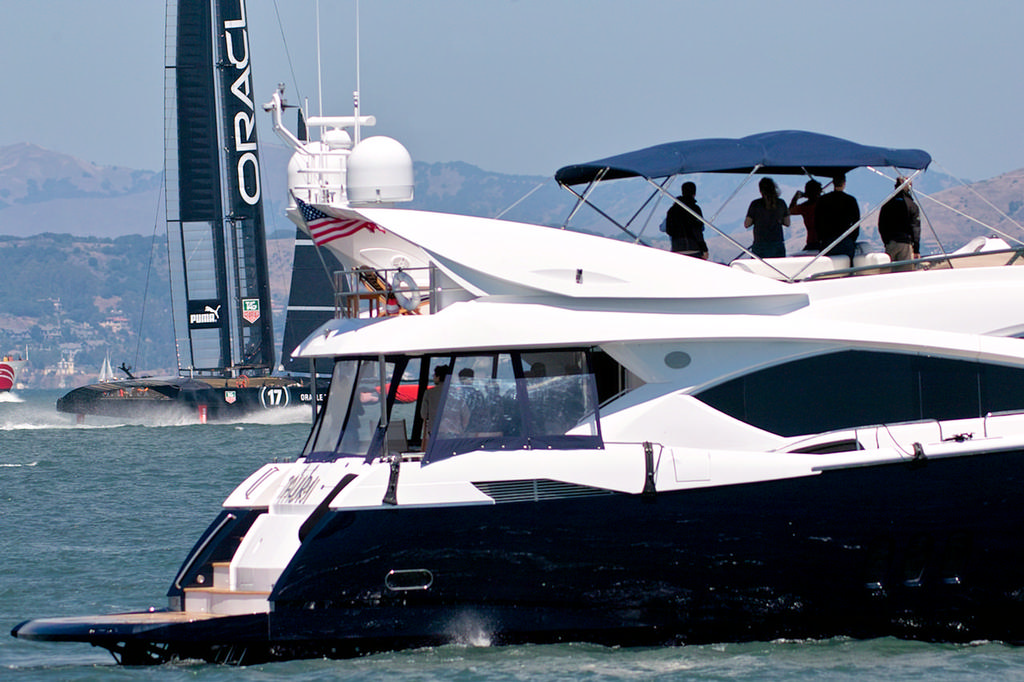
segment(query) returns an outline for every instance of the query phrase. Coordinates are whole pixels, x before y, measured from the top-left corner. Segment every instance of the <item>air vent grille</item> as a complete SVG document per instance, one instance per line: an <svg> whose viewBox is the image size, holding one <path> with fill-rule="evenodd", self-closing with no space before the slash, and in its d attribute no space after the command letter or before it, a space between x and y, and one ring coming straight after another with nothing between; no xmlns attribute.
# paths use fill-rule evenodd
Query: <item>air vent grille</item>
<svg viewBox="0 0 1024 682"><path fill-rule="evenodd" d="M614 493L608 490L575 484L542 479L477 482L473 483L479 490L499 503L514 502L536 501L609 495Z"/></svg>

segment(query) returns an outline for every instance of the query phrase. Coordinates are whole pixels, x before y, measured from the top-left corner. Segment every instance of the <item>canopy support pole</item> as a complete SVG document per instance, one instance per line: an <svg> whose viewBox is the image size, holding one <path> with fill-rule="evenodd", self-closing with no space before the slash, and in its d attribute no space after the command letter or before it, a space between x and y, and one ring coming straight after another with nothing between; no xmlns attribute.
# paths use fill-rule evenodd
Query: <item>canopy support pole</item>
<svg viewBox="0 0 1024 682"><path fill-rule="evenodd" d="M937 199L933 196L925 193L917 192L916 195L926 198L942 207L951 211L961 217L966 219L994 232L1004 238L1019 245L1024 245L1024 241L983 222L972 216L968 215L957 209ZM970 191L983 202L999 214L1004 219L1009 221L1024 231L1024 228L1015 220L993 204L979 193L970 185L957 178L960 186ZM942 167L936 161L935 165Z"/></svg>
<svg viewBox="0 0 1024 682"><path fill-rule="evenodd" d="M656 183L650 178L644 177L645 180L676 205L680 207L685 211L731 243L745 253L755 259L760 261L783 277L785 277L784 273L752 252L716 226L710 221L697 213L681 202L669 192L665 190L663 186ZM750 175L752 176L756 171L756 168ZM729 200L725 202L727 204Z"/></svg>
<svg viewBox="0 0 1024 682"><path fill-rule="evenodd" d="M758 164L750 171L744 179L726 199L712 217L710 221L715 222L721 213L725 208L749 182L758 171L762 168L762 164Z"/></svg>
<svg viewBox="0 0 1024 682"><path fill-rule="evenodd" d="M914 171L912 175L904 178L904 182L894 189L880 202L864 213L859 220L852 225L838 237L824 248L807 264L791 277L786 280L791 282L797 280L801 274L809 268L818 260L828 254L828 252L841 242L856 229L872 214L910 184L912 180L922 173L924 169L919 169ZM873 172L882 174L871 166L865 166ZM851 257L851 267L853 266Z"/></svg>
<svg viewBox="0 0 1024 682"><path fill-rule="evenodd" d="M637 235L595 205L588 201L588 197L598 183L602 181L609 168L605 168L591 181L585 193L581 195L568 185L561 185L577 197L579 201L563 224L563 230L578 211L579 208L583 203L589 206L607 220L631 237L638 243L645 246L650 246Z"/></svg>
<svg viewBox="0 0 1024 682"><path fill-rule="evenodd" d="M660 202L660 193L657 191L650 193L650 195L630 218L627 222L627 226L632 224L635 219L643 212L652 199L656 198L657 196ZM653 212L657 207L657 202L656 202L644 224L639 231L639 235L642 235L653 216ZM670 181L676 176L668 176L661 185L662 189L671 182Z"/></svg>

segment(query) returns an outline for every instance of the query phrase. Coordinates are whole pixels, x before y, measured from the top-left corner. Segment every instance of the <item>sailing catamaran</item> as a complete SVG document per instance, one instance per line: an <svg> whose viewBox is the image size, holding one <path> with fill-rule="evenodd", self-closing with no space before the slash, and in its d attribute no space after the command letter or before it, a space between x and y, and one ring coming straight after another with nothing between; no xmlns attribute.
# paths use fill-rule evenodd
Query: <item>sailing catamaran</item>
<svg viewBox="0 0 1024 682"><path fill-rule="evenodd" d="M168 1L165 126L166 214L178 375L158 378L129 377L119 381L103 381L70 391L57 401L58 412L130 418L194 416L201 420L231 418L311 401L310 389L298 378L274 376L275 358L257 134L245 2Z"/></svg>

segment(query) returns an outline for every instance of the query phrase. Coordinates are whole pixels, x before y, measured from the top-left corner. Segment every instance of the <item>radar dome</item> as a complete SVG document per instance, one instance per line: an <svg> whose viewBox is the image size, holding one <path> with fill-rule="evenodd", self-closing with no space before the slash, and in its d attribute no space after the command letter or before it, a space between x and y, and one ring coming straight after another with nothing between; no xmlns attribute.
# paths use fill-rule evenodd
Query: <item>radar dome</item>
<svg viewBox="0 0 1024 682"><path fill-rule="evenodd" d="M346 130L342 129L330 129L322 132L322 139L328 148L333 150L340 149L351 149L352 145L352 138Z"/></svg>
<svg viewBox="0 0 1024 682"><path fill-rule="evenodd" d="M413 166L411 156L402 144L390 137L374 136L362 140L352 151L348 161L348 180L347 195L350 203L379 203L409 201L413 200Z"/></svg>

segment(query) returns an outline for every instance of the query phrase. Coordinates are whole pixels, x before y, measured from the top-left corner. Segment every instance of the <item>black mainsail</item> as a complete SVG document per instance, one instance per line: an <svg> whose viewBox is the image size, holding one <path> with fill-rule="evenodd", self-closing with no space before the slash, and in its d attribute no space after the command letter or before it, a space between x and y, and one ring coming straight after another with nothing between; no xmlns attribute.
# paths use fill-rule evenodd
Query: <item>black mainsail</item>
<svg viewBox="0 0 1024 682"><path fill-rule="evenodd" d="M307 233L298 228L296 232L289 299L283 338L281 366L285 373L300 376L309 373L309 360L292 358L290 354L300 343L325 322L335 317L335 288L330 274L343 270L343 266L331 250L317 247Z"/></svg>
<svg viewBox="0 0 1024 682"><path fill-rule="evenodd" d="M243 371L252 376L268 375L274 368L274 348L254 100L244 0L172 0L167 4L169 29L166 71L166 113L167 225L176 343L180 371L232 377Z"/></svg>
<svg viewBox="0 0 1024 682"><path fill-rule="evenodd" d="M275 354L255 108L245 0L167 0L165 102L166 219L178 376L103 382L72 390L57 401L58 412L119 417L164 417L174 411L196 414L201 420L233 417L310 401L312 393L299 378L273 376Z"/></svg>

